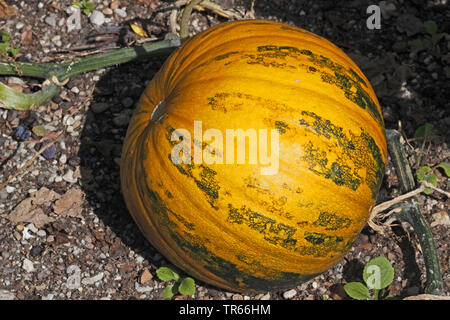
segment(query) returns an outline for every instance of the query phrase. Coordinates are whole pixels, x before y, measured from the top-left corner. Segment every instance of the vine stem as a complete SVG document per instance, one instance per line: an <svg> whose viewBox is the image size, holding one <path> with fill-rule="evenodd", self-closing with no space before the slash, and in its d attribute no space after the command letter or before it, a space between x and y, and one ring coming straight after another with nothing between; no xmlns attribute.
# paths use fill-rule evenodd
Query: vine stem
<svg viewBox="0 0 450 320"><path fill-rule="evenodd" d="M162 54L167 54L177 48L181 44L179 38L174 37L157 42L147 43L141 46L120 49L104 53L94 55L71 62L57 63L34 63L12 62L0 62L0 75L28 76L51 80L49 84L44 86L42 90L32 94L24 94L0 83L0 107L8 109L27 110L33 105L39 105L51 98L59 92L60 83L75 75L118 64L129 62L134 60Z"/></svg>
<svg viewBox="0 0 450 320"><path fill-rule="evenodd" d="M421 211L418 201L417 195L411 195L407 201L407 203L402 205L400 212L395 214L396 220L408 222L413 228L422 249L426 270L426 275L425 293L439 295L443 295L443 288L439 260L432 233ZM401 136L399 132L395 130L386 130L387 143L389 152L399 181L402 193L407 193L416 189L416 185L403 146L400 141Z"/></svg>
<svg viewBox="0 0 450 320"><path fill-rule="evenodd" d="M191 0L185 7L182 16L180 24L180 35L181 41L182 41L186 40L189 36L189 29L188 31L189 24L189 20L193 9L196 5L200 4L203 0Z"/></svg>

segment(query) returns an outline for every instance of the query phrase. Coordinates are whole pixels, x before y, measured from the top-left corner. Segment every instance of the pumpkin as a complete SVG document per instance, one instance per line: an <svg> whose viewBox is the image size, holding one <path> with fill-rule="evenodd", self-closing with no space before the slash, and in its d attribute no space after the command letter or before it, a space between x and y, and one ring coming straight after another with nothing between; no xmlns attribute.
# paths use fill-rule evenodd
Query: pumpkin
<svg viewBox="0 0 450 320"><path fill-rule="evenodd" d="M127 207L140 229L153 246L172 263L197 279L221 288L239 292L272 290L295 286L325 271L339 262L348 251L366 222L379 190L387 154L384 125L379 104L370 83L354 62L340 49L320 36L289 25L269 21L251 20L219 24L189 39L171 55L144 91L131 120L124 143L121 161L121 185Z"/></svg>

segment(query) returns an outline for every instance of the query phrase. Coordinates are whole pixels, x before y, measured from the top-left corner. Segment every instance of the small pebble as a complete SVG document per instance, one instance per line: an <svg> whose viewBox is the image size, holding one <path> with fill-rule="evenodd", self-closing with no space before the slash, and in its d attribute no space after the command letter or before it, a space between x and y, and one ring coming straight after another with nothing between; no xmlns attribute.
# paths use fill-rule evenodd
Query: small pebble
<svg viewBox="0 0 450 320"><path fill-rule="evenodd" d="M117 9L114 9L114 13L115 13L119 16L123 18L126 18L127 16L127 15L126 11L123 10L119 8L115 8Z"/></svg>
<svg viewBox="0 0 450 320"><path fill-rule="evenodd" d="M70 183L76 183L77 181L78 180L73 177L74 172L73 171L69 169L66 173L62 178L66 181ZM55 180L56 182L56 179Z"/></svg>
<svg viewBox="0 0 450 320"><path fill-rule="evenodd" d="M129 108L132 107L134 102L132 98L128 97L127 97L122 100L122 104L125 108Z"/></svg>
<svg viewBox="0 0 450 320"><path fill-rule="evenodd" d="M54 16L51 15L47 16L44 20L44 22L52 27L55 27L56 25L56 20Z"/></svg>
<svg viewBox="0 0 450 320"><path fill-rule="evenodd" d="M95 103L91 105L91 108L92 112L97 113L101 113L109 109L110 105L108 103L100 102L99 103Z"/></svg>
<svg viewBox="0 0 450 320"><path fill-rule="evenodd" d="M34 267L33 262L26 258L25 258L23 262L22 267L25 271L29 272L33 272L35 271Z"/></svg>
<svg viewBox="0 0 450 320"><path fill-rule="evenodd" d="M59 159L59 161L61 164L65 164L67 161L67 156L64 154L62 154Z"/></svg>
<svg viewBox="0 0 450 320"><path fill-rule="evenodd" d="M35 247L34 245L30 251L30 254L32 257L36 257L40 256L43 251L43 247L40 245L36 245Z"/></svg>
<svg viewBox="0 0 450 320"><path fill-rule="evenodd" d="M121 114L113 118L113 122L116 126L120 127L124 127L128 125L129 121L129 119L128 115L124 114Z"/></svg>
<svg viewBox="0 0 450 320"><path fill-rule="evenodd" d="M22 29L24 26L24 24L20 22L18 24L17 22L16 29L18 30Z"/></svg>
<svg viewBox="0 0 450 320"><path fill-rule="evenodd" d="M45 237L46 235L46 231L44 230L38 230L36 234L40 237Z"/></svg>
<svg viewBox="0 0 450 320"><path fill-rule="evenodd" d="M260 298L260 300L270 300L271 298L270 292L267 293Z"/></svg>
<svg viewBox="0 0 450 320"><path fill-rule="evenodd" d="M15 187L9 186L7 186L6 189L7 193L11 193L15 191Z"/></svg>
<svg viewBox="0 0 450 320"><path fill-rule="evenodd" d="M74 94L78 94L80 91L76 86L72 88L71 87L71 92L76 93Z"/></svg>
<svg viewBox="0 0 450 320"><path fill-rule="evenodd" d="M291 290L284 292L283 295L284 299L292 299L297 293L298 292L294 289L291 289Z"/></svg>
<svg viewBox="0 0 450 320"><path fill-rule="evenodd" d="M97 10L93 10L91 14L89 18L89 19L92 24L99 25L103 25L105 22L105 18L104 14L100 11Z"/></svg>
<svg viewBox="0 0 450 320"><path fill-rule="evenodd" d="M144 284L146 283L153 278L152 274L151 274L147 268L145 268L140 277L140 284Z"/></svg>

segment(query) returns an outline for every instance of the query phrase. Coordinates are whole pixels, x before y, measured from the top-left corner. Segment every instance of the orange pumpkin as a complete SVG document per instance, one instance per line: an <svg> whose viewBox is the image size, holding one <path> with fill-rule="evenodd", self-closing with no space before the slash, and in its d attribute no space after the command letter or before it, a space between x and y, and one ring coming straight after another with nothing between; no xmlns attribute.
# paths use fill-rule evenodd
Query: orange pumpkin
<svg viewBox="0 0 450 320"><path fill-rule="evenodd" d="M199 280L233 291L262 291L294 286L330 268L342 259L365 224L376 198L383 175L387 152L383 121L378 101L368 80L352 60L341 50L325 39L307 31L287 25L268 21L252 20L224 23L211 28L190 39L171 55L143 93L128 129L121 160L121 177L122 189L128 209L143 233L155 248L174 264Z"/></svg>

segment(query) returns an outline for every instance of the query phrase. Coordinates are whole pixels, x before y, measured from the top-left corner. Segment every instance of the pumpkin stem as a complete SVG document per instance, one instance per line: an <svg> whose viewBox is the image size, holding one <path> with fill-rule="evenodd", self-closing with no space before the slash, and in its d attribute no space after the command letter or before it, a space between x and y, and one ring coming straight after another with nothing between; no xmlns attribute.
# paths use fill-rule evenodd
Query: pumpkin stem
<svg viewBox="0 0 450 320"><path fill-rule="evenodd" d="M33 105L37 106L56 95L59 91L59 87L64 85L69 78L75 75L98 69L131 61L141 58L145 58L161 54L168 54L180 45L180 40L177 38L171 38L160 41L149 43L136 47L124 48L104 53L94 55L71 62L59 63L42 63L0 62L0 75L10 75L27 76L47 79L42 90L31 94L27 94L21 93L1 83L0 84L0 107L8 109L23 110L27 110Z"/></svg>
<svg viewBox="0 0 450 320"><path fill-rule="evenodd" d="M442 278L440 268L439 259L432 234L428 225L421 212L417 196L423 189L425 185L423 183L416 191L416 185L403 146L400 141L401 136L399 132L395 130L386 130L387 143L389 152L400 184L402 193L407 193L408 197L405 204L401 206L401 210L396 210L395 214L395 218L400 221L408 222L412 227L417 236L419 242L422 249L426 268L427 278L425 288L426 293L438 295L443 295Z"/></svg>

